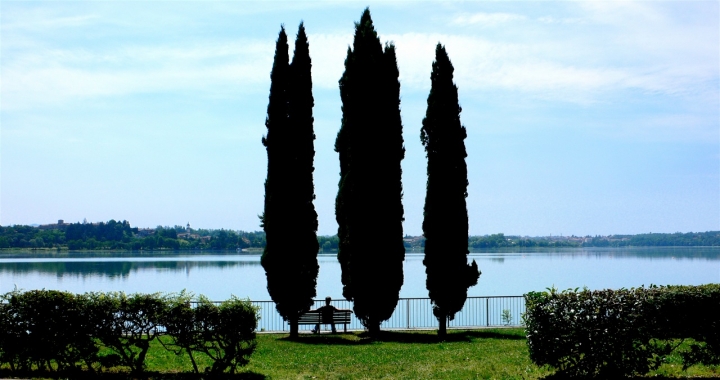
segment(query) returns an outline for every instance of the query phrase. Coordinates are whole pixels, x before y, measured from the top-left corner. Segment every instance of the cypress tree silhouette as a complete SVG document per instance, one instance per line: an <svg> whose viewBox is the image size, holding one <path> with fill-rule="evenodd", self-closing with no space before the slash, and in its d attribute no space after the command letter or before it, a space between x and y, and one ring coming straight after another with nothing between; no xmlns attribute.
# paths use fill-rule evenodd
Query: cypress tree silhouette
<svg viewBox="0 0 720 380"><path fill-rule="evenodd" d="M480 274L476 262L467 265L468 245L468 219L466 203L468 180L465 160L467 156L464 140L467 136L465 127L461 125L460 118L461 108L458 101L458 91L453 81L453 67L444 47L438 43L436 50L436 58L432 65L431 88L427 102L428 106L421 130L421 141L425 148L427 156L427 189L424 210L423 232L426 239L424 264L426 268L427 279L426 284L433 306L433 312L439 322L439 335L444 336L446 332L446 323L448 319L452 320L457 312L461 310L467 298L467 289L477 284Z"/></svg>
<svg viewBox="0 0 720 380"><path fill-rule="evenodd" d="M404 157L399 91L400 87L394 45L390 43L383 48L374 28L369 9L366 8L355 28L353 47L348 48L344 74L339 81L343 112L341 128L336 139L335 150L339 153L341 176L336 203L336 217L338 224L339 249L338 257L342 270L343 296L353 302L355 314L373 335L379 331L381 322L390 318L396 306L403 281L403 263L405 252L402 237L403 208L402 203L401 162Z"/></svg>
<svg viewBox="0 0 720 380"><path fill-rule="evenodd" d="M267 242L261 261L268 281L268 291L280 315L290 323L290 335L295 338L298 334L298 316L311 308L316 294L316 283L319 268L317 258L319 247L316 234L318 226L317 215L313 203L315 197L313 181L314 139L312 110L314 103L312 92L311 65L308 42L303 23L300 23L292 63L288 65L288 50L287 37L282 26L277 42L275 58L271 75L271 84L266 123L268 134L262 139L268 154L268 173L265 185L265 210L261 218Z"/></svg>

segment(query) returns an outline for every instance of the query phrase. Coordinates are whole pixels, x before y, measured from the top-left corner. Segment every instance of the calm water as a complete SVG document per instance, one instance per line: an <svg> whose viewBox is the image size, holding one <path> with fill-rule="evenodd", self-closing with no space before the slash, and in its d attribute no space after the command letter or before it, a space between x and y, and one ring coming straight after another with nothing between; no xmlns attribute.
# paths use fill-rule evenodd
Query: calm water
<svg viewBox="0 0 720 380"><path fill-rule="evenodd" d="M54 257L26 255L0 259L0 294L10 291L16 286L20 289L54 289L80 293L91 291L159 292L177 292L183 289L217 300L227 299L231 294L256 300L269 300L264 271L260 264L258 255L214 254L189 254L181 255L105 257L100 251L86 254L66 254ZM634 287L653 284L662 285L674 284L693 285L708 283L720 283L720 247L709 248L567 249L472 253L470 258L476 260L482 272L479 284L468 291L470 296L505 295L520 295L533 290L542 290L552 286L563 289L587 286L591 289ZM319 255L318 298L328 296L341 299L340 267L335 255ZM405 280L400 297L427 297L422 254L407 254L404 266Z"/></svg>

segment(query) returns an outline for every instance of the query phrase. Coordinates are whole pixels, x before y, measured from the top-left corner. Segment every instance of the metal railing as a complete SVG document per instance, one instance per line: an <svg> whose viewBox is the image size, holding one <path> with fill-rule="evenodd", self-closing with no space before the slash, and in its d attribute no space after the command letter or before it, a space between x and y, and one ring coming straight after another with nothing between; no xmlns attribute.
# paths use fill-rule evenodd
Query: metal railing
<svg viewBox="0 0 720 380"><path fill-rule="evenodd" d="M522 315L526 310L524 296L486 296L484 297L468 297L462 310L456 314L454 319L447 324L448 329L455 328L470 329L487 327L520 326L522 321ZM438 322L432 311L432 305L429 298L400 298L396 308L391 318L381 324L381 329L388 330L438 329ZM289 331L289 326L276 311L273 301L251 301L253 305L258 306L260 317L257 331L273 332ZM345 300L333 300L332 305L339 309L352 309L352 302ZM365 330L353 313L348 330ZM309 331L315 327L311 325L300 325L299 331ZM325 304L325 300L315 300L313 308L319 308Z"/></svg>

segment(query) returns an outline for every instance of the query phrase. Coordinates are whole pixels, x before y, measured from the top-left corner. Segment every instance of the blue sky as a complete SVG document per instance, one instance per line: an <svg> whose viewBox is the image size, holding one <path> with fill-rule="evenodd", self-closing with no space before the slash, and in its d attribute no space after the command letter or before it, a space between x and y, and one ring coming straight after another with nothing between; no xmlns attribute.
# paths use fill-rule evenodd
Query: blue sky
<svg viewBox="0 0 720 380"><path fill-rule="evenodd" d="M266 153L262 144L274 43L282 23L293 41L300 20L305 22L313 65L316 140L315 185L321 235L335 234L334 203L340 166L333 146L342 113L337 82L342 74L345 53L362 10L369 5L380 39L396 43L400 76L406 158L403 162L405 234L420 235L427 165L418 134L426 107L435 43L444 43L453 63L467 137L469 184L468 208L471 234L570 235L720 230L720 9L717 1L453 2L252 2L240 1L76 2L1 1L0 6L0 225L87 221L126 220L139 227L190 223L194 227L258 230L263 205Z"/></svg>

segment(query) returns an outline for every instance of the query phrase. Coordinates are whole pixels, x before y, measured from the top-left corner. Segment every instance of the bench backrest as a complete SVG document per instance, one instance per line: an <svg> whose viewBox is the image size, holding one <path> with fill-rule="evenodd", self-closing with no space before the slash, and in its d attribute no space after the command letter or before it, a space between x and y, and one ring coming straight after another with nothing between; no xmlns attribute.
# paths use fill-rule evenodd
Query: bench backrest
<svg viewBox="0 0 720 380"><path fill-rule="evenodd" d="M298 322L301 323L324 323L322 313L321 311L311 310L300 315ZM332 322L337 324L350 323L350 316L353 311L347 310L333 310Z"/></svg>

